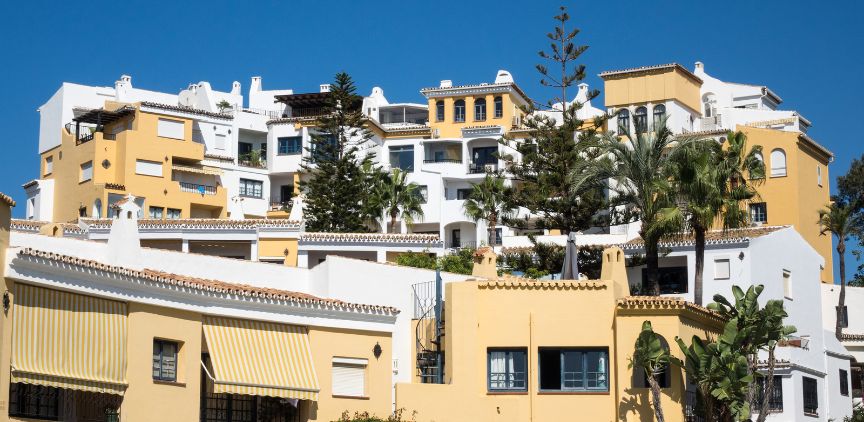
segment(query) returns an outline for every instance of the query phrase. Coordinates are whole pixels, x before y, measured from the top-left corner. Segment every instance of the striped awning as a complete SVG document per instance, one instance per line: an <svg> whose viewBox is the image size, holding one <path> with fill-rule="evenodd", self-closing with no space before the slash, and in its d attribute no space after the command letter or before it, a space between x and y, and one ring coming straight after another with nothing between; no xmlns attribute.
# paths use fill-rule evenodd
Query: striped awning
<svg viewBox="0 0 864 422"><path fill-rule="evenodd" d="M287 398L309 400L318 400L319 386L312 359L308 333L305 327L266 322L215 317L206 317L204 323L204 333L212 364L213 371L211 375L214 385L214 392Z"/></svg>
<svg viewBox="0 0 864 422"><path fill-rule="evenodd" d="M127 345L127 307L126 303L17 283L13 309L12 368L11 381L16 382L87 391L122 395L126 389Z"/></svg>
<svg viewBox="0 0 864 422"><path fill-rule="evenodd" d="M198 174L211 175L223 175L223 170L217 167L207 166L192 166L177 164L172 164L172 170L182 172Z"/></svg>

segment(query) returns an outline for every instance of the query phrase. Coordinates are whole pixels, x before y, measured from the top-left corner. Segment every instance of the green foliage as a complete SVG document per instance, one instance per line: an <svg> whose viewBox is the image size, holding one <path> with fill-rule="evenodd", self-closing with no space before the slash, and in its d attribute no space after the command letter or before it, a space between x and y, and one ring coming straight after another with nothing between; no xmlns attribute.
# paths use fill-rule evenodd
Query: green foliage
<svg viewBox="0 0 864 422"><path fill-rule="evenodd" d="M312 139L302 163L303 171L311 175L308 181L301 181L301 187L306 195L304 212L308 231L332 232L370 232L369 221L378 218L378 214L370 215L373 209L370 205L369 195L373 190L373 186L369 184L374 177L369 177L373 155L366 150L372 134L366 127L366 118L361 112L362 97L356 94L356 88L350 76L345 73L338 73L327 97L324 114L317 119L315 131L310 131Z"/></svg>
<svg viewBox="0 0 864 422"><path fill-rule="evenodd" d="M859 403L854 406L852 415L844 418L843 422L864 422L864 404Z"/></svg>
<svg viewBox="0 0 864 422"><path fill-rule="evenodd" d="M224 99L215 105L219 109L220 113L224 113L227 109L231 108L231 104L226 100Z"/></svg>
<svg viewBox="0 0 864 422"><path fill-rule="evenodd" d="M652 406L654 410L657 421L661 422L665 421L661 403L661 390L657 379L665 369L674 363L678 364L677 360L663 344L660 338L653 330L651 322L647 320L643 322L642 329L634 344L634 352L628 363L628 368L641 367L644 371L650 387L652 398Z"/></svg>
<svg viewBox="0 0 864 422"><path fill-rule="evenodd" d="M450 254L437 258L427 252L409 252L401 253L396 259L397 265L428 269L439 269L442 271L461 274L471 274L473 269L473 259L474 249L468 248L461 248L456 253Z"/></svg>
<svg viewBox="0 0 864 422"><path fill-rule="evenodd" d="M347 411L343 412L339 419L333 422L406 422L415 420L416 412L412 414L411 419L404 419L403 417L404 409L397 409L385 419L366 412L356 412L352 415Z"/></svg>
<svg viewBox="0 0 864 422"><path fill-rule="evenodd" d="M864 216L856 214L852 205L839 200L832 203L826 208L819 211L819 217L820 235L832 235L837 241L836 249L839 261L840 287L835 327L835 337L840 340L842 333L842 319L839 311L845 307L846 283L846 246L852 237L864 238L861 231L864 224Z"/></svg>
<svg viewBox="0 0 864 422"><path fill-rule="evenodd" d="M510 270L524 273L523 277L538 279L551 274L560 274L565 256L565 250L563 246L549 243L535 242L531 248L523 248L502 254L499 261ZM578 252L577 259L580 273L584 274L590 279L599 279L602 263L602 247L580 247Z"/></svg>
<svg viewBox="0 0 864 422"><path fill-rule="evenodd" d="M864 212L864 154L859 158L853 160L849 169L846 174L837 178L837 199L842 202L850 204L857 213Z"/></svg>
<svg viewBox="0 0 864 422"><path fill-rule="evenodd" d="M512 209L505 200L507 193L504 183L504 178L499 174L486 174L485 178L479 183L472 185L472 192L468 199L464 200L463 207L466 215L475 221L485 220L487 224L488 244L492 245L496 244L496 232L495 228L502 218L506 218L511 213Z"/></svg>
<svg viewBox="0 0 864 422"><path fill-rule="evenodd" d="M386 216L390 218L390 233L399 233L398 219L400 215L409 227L413 225L414 217L423 217L422 198L419 184L407 182L407 173L397 168L390 173L382 173L373 183L374 188L370 197L370 203L375 212L383 211Z"/></svg>
<svg viewBox="0 0 864 422"><path fill-rule="evenodd" d="M564 234L589 228L595 223L594 218L605 203L602 189L596 186L590 186L577 190L572 189L567 177L578 164L596 156L596 150L592 148L598 129L602 127L604 118L599 118L589 124L577 118L577 112L584 106L584 102L570 101L567 91L582 82L586 76L585 66L575 63L588 46L574 44L578 29L567 30L569 16L563 6L559 15L555 16L556 24L555 30L547 35L551 43L549 52L540 52L540 58L551 63L551 69L560 70L560 75L552 76L545 64L535 66L541 75L541 85L561 91L548 102L546 113L533 113L535 108L533 104L524 108L525 116L524 124L529 136L518 140L506 136L501 142L505 149L515 150L519 155L505 154L501 156L518 187L507 197L512 207L525 207L538 217L529 220L506 218L507 225L521 228L560 229ZM587 93L587 101L597 97L600 91L594 90Z"/></svg>

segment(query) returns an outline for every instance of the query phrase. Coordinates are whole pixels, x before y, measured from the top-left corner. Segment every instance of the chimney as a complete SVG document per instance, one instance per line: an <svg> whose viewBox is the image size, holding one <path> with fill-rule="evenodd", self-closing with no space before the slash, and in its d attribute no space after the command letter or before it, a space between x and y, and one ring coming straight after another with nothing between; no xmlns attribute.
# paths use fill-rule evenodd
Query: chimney
<svg viewBox="0 0 864 422"><path fill-rule="evenodd" d="M261 90L263 89L262 82L262 78L259 76L253 76L251 79L250 89L250 93L263 91Z"/></svg>
<svg viewBox="0 0 864 422"><path fill-rule="evenodd" d="M497 258L492 247L485 246L478 249L474 252L474 262L472 270L472 276L490 279L498 279L497 266Z"/></svg>
<svg viewBox="0 0 864 422"><path fill-rule="evenodd" d="M322 93L327 93L331 91L331 85L329 84L320 84L319 87L319 92Z"/></svg>
<svg viewBox="0 0 864 422"><path fill-rule="evenodd" d="M439 87L442 88L451 88L452 86L452 80L441 80L440 83Z"/></svg>
<svg viewBox="0 0 864 422"><path fill-rule="evenodd" d="M604 250L603 254L600 280L607 281L612 281L613 290L616 300L630 295L630 288L627 276L627 272L625 262L625 256L623 250L617 247L611 247Z"/></svg>
<svg viewBox="0 0 864 422"><path fill-rule="evenodd" d="M700 61L696 61L695 64L695 72L704 72L704 64Z"/></svg>
<svg viewBox="0 0 864 422"><path fill-rule="evenodd" d="M232 84L232 89L230 93L233 95L241 95L241 85L239 81L234 81Z"/></svg>
<svg viewBox="0 0 864 422"><path fill-rule="evenodd" d="M135 202L136 196L129 194L111 206L117 214L112 223L107 242L107 259L109 264L135 268L139 268L141 249L137 221L141 209Z"/></svg>
<svg viewBox="0 0 864 422"><path fill-rule="evenodd" d="M132 88L131 76L123 74L119 80L115 82L115 101L122 102L126 102L127 94L128 90Z"/></svg>

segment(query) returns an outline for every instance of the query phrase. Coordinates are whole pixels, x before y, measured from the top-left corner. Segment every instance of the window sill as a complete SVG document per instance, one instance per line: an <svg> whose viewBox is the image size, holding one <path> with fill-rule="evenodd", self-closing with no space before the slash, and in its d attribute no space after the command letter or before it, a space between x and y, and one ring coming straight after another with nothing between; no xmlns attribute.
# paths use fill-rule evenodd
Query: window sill
<svg viewBox="0 0 864 422"><path fill-rule="evenodd" d="M784 299L790 301L794 301L794 299L793 298L788 296L784 296Z"/></svg>
<svg viewBox="0 0 864 422"><path fill-rule="evenodd" d="M611 393L608 391L539 391L536 395L566 395L564 396L573 395L608 395Z"/></svg>
<svg viewBox="0 0 864 422"><path fill-rule="evenodd" d="M811 417L818 418L819 416L818 412L815 413L805 412L803 414L808 417Z"/></svg>
<svg viewBox="0 0 864 422"><path fill-rule="evenodd" d="M277 156L294 156L301 155L301 153L299 152L295 153L278 153Z"/></svg>
<svg viewBox="0 0 864 422"><path fill-rule="evenodd" d="M263 196L256 196L242 195L241 193L240 197L254 199L263 199Z"/></svg>
<svg viewBox="0 0 864 422"><path fill-rule="evenodd" d="M332 398L346 399L363 400L369 400L371 399L367 396L356 396L336 395L332 395Z"/></svg>
<svg viewBox="0 0 864 422"><path fill-rule="evenodd" d="M784 174L780 175L769 175L769 178L783 178L787 177L787 174Z"/></svg>
<svg viewBox="0 0 864 422"><path fill-rule="evenodd" d="M92 179L85 179L87 180L83 180L79 181L79 185L82 184L92 181Z"/></svg>
<svg viewBox="0 0 864 422"><path fill-rule="evenodd" d="M184 382L170 381L153 379L152 381L155 384L173 386L182 387L186 387L186 383Z"/></svg>
<svg viewBox="0 0 864 422"><path fill-rule="evenodd" d="M528 391L487 391L487 395L528 395Z"/></svg>

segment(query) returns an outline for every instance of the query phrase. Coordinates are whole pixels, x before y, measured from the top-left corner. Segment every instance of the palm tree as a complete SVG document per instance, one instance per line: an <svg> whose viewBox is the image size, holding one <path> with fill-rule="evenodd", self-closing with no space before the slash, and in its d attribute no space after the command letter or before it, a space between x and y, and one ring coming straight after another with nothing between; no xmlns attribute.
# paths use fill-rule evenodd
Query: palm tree
<svg viewBox="0 0 864 422"><path fill-rule="evenodd" d="M485 220L487 224L488 240L489 245L496 245L496 226L501 219L508 217L512 209L506 204L507 190L504 184L504 180L500 175L494 174L487 174L481 183L473 184L471 194L465 201L463 205L465 214L476 222L480 220Z"/></svg>
<svg viewBox="0 0 864 422"><path fill-rule="evenodd" d="M668 347L665 347L661 339L653 330L651 322L647 320L643 322L642 329L635 343L633 356L630 358L629 367L631 369L635 367L643 369L650 388L652 399L652 405L655 415L657 422L664 422L665 420L661 404L661 387L658 381L658 377L673 363L677 363L677 359L671 355Z"/></svg>
<svg viewBox="0 0 864 422"><path fill-rule="evenodd" d="M840 290L836 316L835 335L839 341L842 334L842 330L843 310L845 306L845 293L846 279L845 262L846 242L853 236L860 236L856 228L862 225L861 217L856 217L851 206L844 203L834 202L826 208L819 211L820 235L832 235L837 238L837 245L836 249L839 259L840 285Z"/></svg>
<svg viewBox="0 0 864 422"><path fill-rule="evenodd" d="M398 233L397 219L401 215L402 219L409 226L413 225L415 217L423 217L422 205L423 201L419 185L407 182L407 173L398 169L393 169L392 174L384 174L377 183L372 201L377 209L382 210L390 219L390 233Z"/></svg>
<svg viewBox="0 0 864 422"><path fill-rule="evenodd" d="M722 224L723 230L745 226L748 222L746 207L742 207L742 203L747 203L758 196L754 184L764 180L765 170L763 161L759 159L762 150L761 146L755 146L748 151L746 147L746 137L743 133L730 131L727 137L728 141L725 147L719 143L710 141L694 143L677 150L667 175L672 179L678 205L662 212L661 216L685 227L694 234L695 250L694 302L703 305L703 279L706 232L717 223Z"/></svg>
<svg viewBox="0 0 864 422"><path fill-rule="evenodd" d="M682 146L692 144L690 140L676 139L666 125L659 125L654 131L640 130L634 138L628 133L621 134L624 139L613 133L606 133L597 144L603 154L601 159L581 163L570 173L572 190L577 191L592 183L602 185L609 180L610 200L613 204L624 205L626 209L616 211L619 216L627 220L641 220L640 234L645 244L647 271L647 283L654 295L660 295L658 263L659 259L658 242L663 235L678 231L681 226L672 218L667 218L662 214L674 206L673 188L668 175L675 151Z"/></svg>

